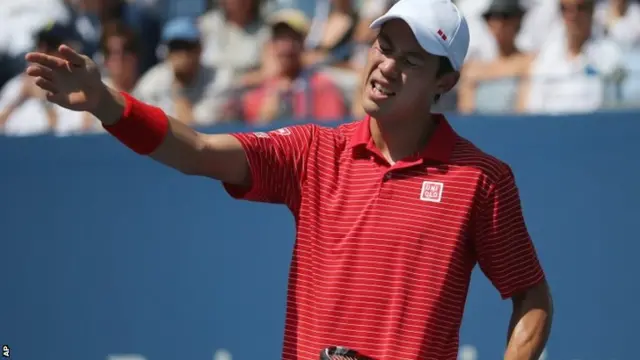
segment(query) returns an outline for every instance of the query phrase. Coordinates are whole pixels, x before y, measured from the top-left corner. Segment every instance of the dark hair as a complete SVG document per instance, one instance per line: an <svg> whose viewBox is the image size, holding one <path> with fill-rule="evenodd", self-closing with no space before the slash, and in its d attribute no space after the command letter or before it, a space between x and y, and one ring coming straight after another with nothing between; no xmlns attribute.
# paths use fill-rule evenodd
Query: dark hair
<svg viewBox="0 0 640 360"><path fill-rule="evenodd" d="M263 4L263 0L252 0L250 12L251 14L251 21L255 21L260 18L262 10ZM217 7L219 7L222 11L224 14L226 11L224 4L224 3L220 4L220 0L215 1Z"/></svg>
<svg viewBox="0 0 640 360"><path fill-rule="evenodd" d="M123 48L124 46L124 51L138 55L139 47L139 39L136 32L131 28L125 24L119 21L113 21L105 24L100 40L100 50L105 57L109 56L109 50L108 43L109 39L115 37L122 38L124 41Z"/></svg>
<svg viewBox="0 0 640 360"><path fill-rule="evenodd" d="M438 59L439 63L438 64L438 69L436 75L437 79L445 75L456 71L448 58L443 56L439 56ZM442 94L437 94L434 98L434 103L438 102Z"/></svg>

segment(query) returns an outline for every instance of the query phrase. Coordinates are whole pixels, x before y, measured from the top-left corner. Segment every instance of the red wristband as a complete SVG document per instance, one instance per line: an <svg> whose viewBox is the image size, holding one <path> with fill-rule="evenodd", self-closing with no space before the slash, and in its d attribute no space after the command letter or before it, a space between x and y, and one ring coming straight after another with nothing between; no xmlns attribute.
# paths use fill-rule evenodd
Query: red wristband
<svg viewBox="0 0 640 360"><path fill-rule="evenodd" d="M144 103L125 92L121 92L125 100L125 109L121 118L113 125L107 125L103 126L107 131L128 147L137 153L143 155L148 155L157 149L163 141L169 129L169 121L167 116L164 111L157 107Z"/></svg>

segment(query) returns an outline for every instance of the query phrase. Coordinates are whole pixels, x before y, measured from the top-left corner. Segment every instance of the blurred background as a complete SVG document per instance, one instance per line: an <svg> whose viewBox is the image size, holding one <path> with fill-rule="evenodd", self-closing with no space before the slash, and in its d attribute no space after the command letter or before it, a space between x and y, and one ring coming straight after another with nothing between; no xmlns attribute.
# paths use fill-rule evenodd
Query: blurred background
<svg viewBox="0 0 640 360"><path fill-rule="evenodd" d="M216 182L185 177L132 153L108 137L90 114L70 112L45 102L41 91L23 74L25 53L35 49L53 54L63 42L92 57L102 68L105 83L129 92L205 132L268 130L303 122L315 122L331 126L363 117L359 99L360 75L374 34L367 25L395 2L388 0L0 0L0 286L0 343L9 345L13 359L54 360L277 359L282 342L286 281L295 230L290 214L278 206L231 201ZM457 130L483 148L512 164L520 186L525 215L555 295L557 316L544 360L640 360L637 341L639 283L637 273L640 164L640 2L633 0L456 0L471 28L471 45L459 84L436 104L437 109L446 113ZM476 270L462 327L460 360L501 359L510 307Z"/></svg>
<svg viewBox="0 0 640 360"><path fill-rule="evenodd" d="M375 35L367 25L393 4L393 0L57 0L4 0L0 15L0 131L10 137L51 133L59 136L99 132L97 121L86 114L71 113L44 103L42 95L21 72L25 66L22 56L33 49L54 53L59 43L66 43L91 56L103 69L105 81L115 88L128 91L195 126L209 126L225 123L262 125L285 119L331 121L363 117L359 95L360 73ZM438 110L461 113L528 114L590 113L601 109L633 108L640 105L640 4L634 0L457 0L459 7L468 19L471 30L471 46L458 87L439 102Z"/></svg>

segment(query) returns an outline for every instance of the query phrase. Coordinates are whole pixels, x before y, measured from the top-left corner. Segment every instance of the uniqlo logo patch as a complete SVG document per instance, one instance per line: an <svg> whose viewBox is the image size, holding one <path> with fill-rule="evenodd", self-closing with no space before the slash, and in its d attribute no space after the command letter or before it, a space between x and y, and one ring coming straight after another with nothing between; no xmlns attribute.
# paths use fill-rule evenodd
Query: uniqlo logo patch
<svg viewBox="0 0 640 360"><path fill-rule="evenodd" d="M274 131L277 135L281 135L286 136L291 135L291 131L287 128L281 128Z"/></svg>
<svg viewBox="0 0 640 360"><path fill-rule="evenodd" d="M444 184L440 182L424 181L422 187L420 198L422 201L437 202L441 202L443 192Z"/></svg>

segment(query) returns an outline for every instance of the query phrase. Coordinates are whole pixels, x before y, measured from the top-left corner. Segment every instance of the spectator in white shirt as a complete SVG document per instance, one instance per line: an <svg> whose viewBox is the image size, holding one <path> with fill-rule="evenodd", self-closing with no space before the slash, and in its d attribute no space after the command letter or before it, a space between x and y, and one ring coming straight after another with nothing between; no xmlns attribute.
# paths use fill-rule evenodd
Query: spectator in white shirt
<svg viewBox="0 0 640 360"><path fill-rule="evenodd" d="M561 29L562 23L558 4L558 0L518 0L519 4L526 12L523 17L519 32L515 40L518 48L526 52L538 52L547 40L554 37L557 31ZM471 36L469 50L467 54L467 60L476 60L489 61L494 59L498 56L499 50L493 34L483 16L491 5L492 0L461 0L457 2L461 12L465 14L469 25Z"/></svg>
<svg viewBox="0 0 640 360"><path fill-rule="evenodd" d="M35 85L33 78L20 74L8 81L0 92L0 133L11 136L25 136L41 134L52 132L57 135L69 135L83 132L83 113L74 112L55 105L47 101L45 92ZM59 23L55 23L46 26L35 34L36 51L52 54L56 53L59 46L63 43L71 44L75 40L74 33L69 27Z"/></svg>
<svg viewBox="0 0 640 360"><path fill-rule="evenodd" d="M561 0L560 4L564 23L563 36L557 36L550 40L537 56L532 65L530 73L530 84L525 108L528 112L543 113L569 113L592 112L606 105L615 92L610 87L620 81L623 70L622 53L616 44L610 39L600 36L593 30L594 26L593 16L595 7L594 0Z"/></svg>
<svg viewBox="0 0 640 360"><path fill-rule="evenodd" d="M220 121L224 107L228 102L228 97L232 82L232 71L201 64L201 55L202 51L200 33L194 21L188 18L178 18L168 22L163 30L162 39L167 48L167 59L149 70L141 79L134 92L138 98L161 108L169 114L190 125L209 125Z"/></svg>
<svg viewBox="0 0 640 360"><path fill-rule="evenodd" d="M620 45L624 49L640 47L640 4L627 0L608 0L600 2L596 7L595 16L595 21L606 33L610 37Z"/></svg>
<svg viewBox="0 0 640 360"><path fill-rule="evenodd" d="M483 16L497 45L498 53L496 57L490 60L472 59L467 62L463 68L458 89L458 110L463 113L478 112L511 112L521 107L523 101L521 88L523 83L522 79L526 77L533 58L532 54L522 51L516 43L516 38L520 30L525 10L520 4L518 0L492 0L490 7L486 10Z"/></svg>
<svg viewBox="0 0 640 360"><path fill-rule="evenodd" d="M259 69L264 53L264 46L270 37L270 29L262 17L260 0L219 0L219 9L212 10L204 14L199 21L199 26L202 33L203 53L203 62L211 66L232 69L237 76Z"/></svg>

